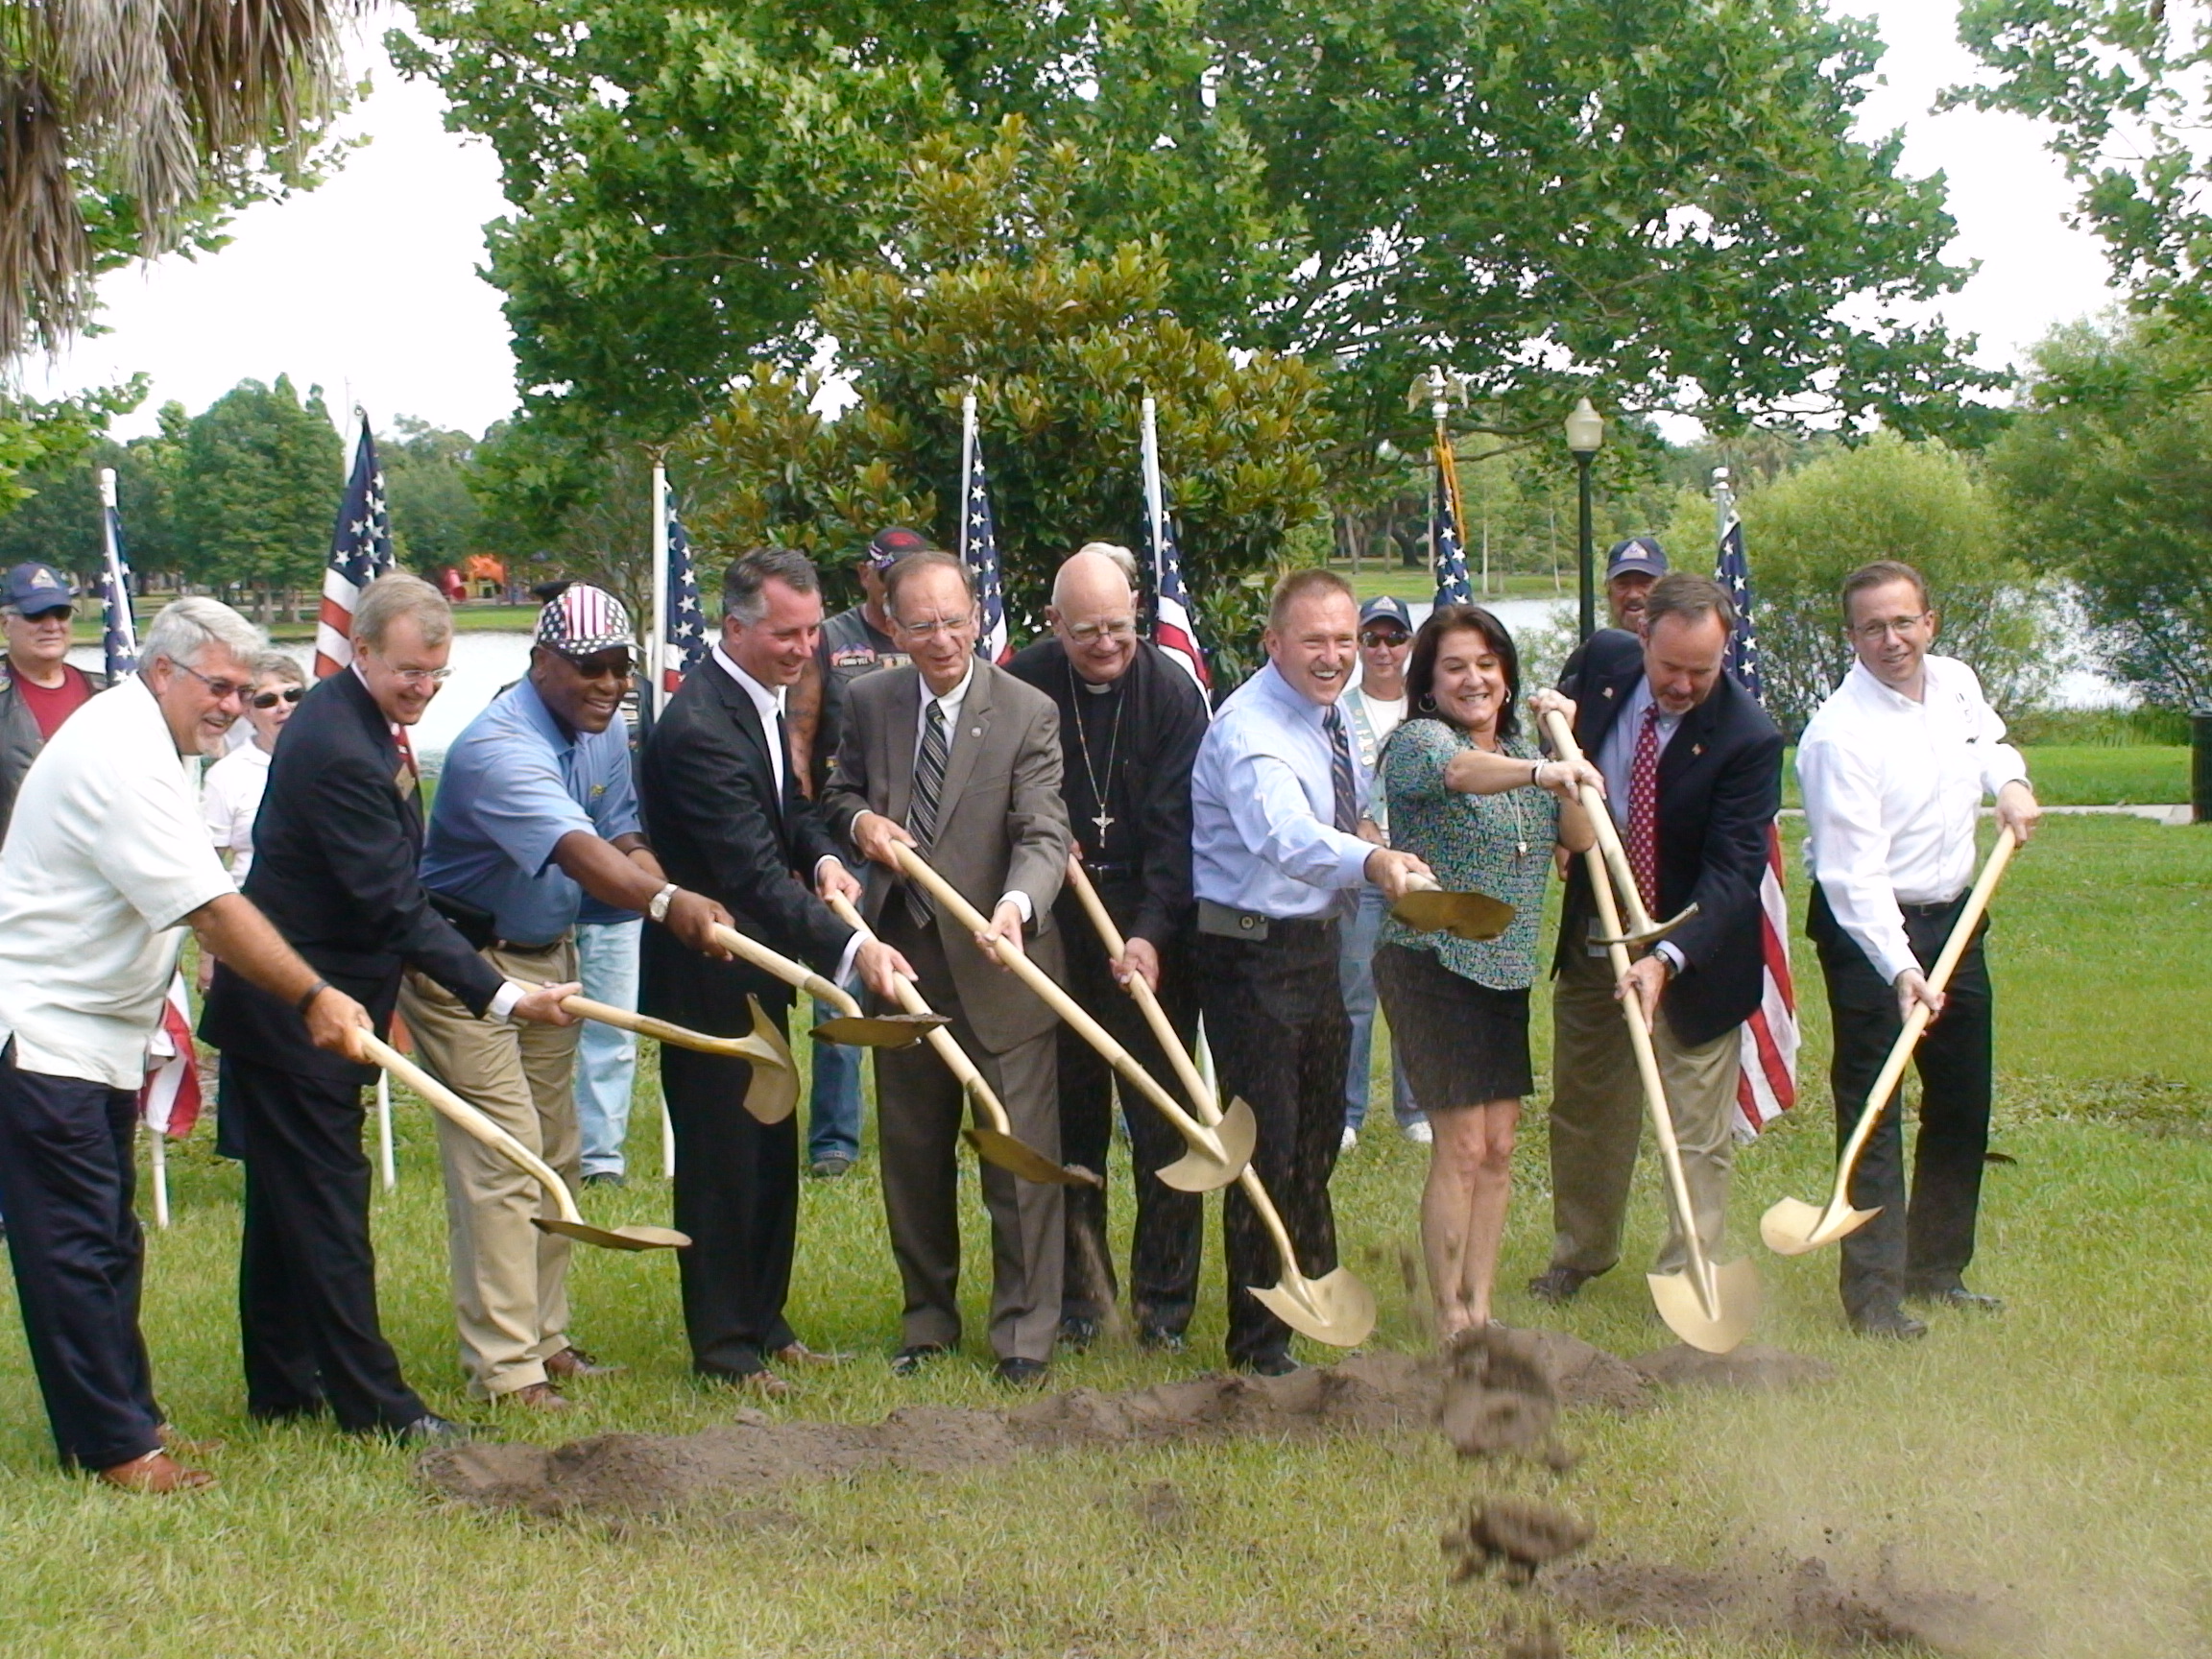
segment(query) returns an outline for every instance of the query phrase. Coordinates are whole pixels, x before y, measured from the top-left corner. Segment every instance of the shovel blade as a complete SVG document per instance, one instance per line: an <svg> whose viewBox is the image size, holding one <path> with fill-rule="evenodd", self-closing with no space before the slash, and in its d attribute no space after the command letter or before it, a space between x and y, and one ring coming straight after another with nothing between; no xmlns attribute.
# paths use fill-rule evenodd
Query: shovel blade
<svg viewBox="0 0 2212 1659"><path fill-rule="evenodd" d="M673 1229L641 1225L604 1228L582 1221L570 1221L556 1217L533 1217L535 1225L542 1231L604 1248L630 1251L685 1248L692 1242L689 1236Z"/></svg>
<svg viewBox="0 0 2212 1659"><path fill-rule="evenodd" d="M1248 1104L1240 1098L1233 1101L1227 1113L1209 1130L1214 1145L1192 1144L1183 1157L1158 1170L1159 1179L1177 1190L1200 1193L1214 1190L1236 1181L1249 1163L1257 1139L1257 1121Z"/></svg>
<svg viewBox="0 0 2212 1659"><path fill-rule="evenodd" d="M964 1129L962 1134L981 1159L1031 1183L1102 1187L1102 1178L1088 1169L1064 1166L1046 1157L1043 1153L1007 1134L986 1126Z"/></svg>
<svg viewBox="0 0 2212 1659"><path fill-rule="evenodd" d="M1798 1199L1786 1197L1773 1204L1762 1216L1760 1227L1762 1239L1769 1249L1783 1256L1802 1255L1838 1240L1858 1229L1879 1213L1879 1209L1856 1210L1839 1198L1822 1208Z"/></svg>
<svg viewBox="0 0 2212 1659"><path fill-rule="evenodd" d="M907 1047L923 1040L927 1031L950 1023L944 1016L836 1016L813 1027L809 1034L815 1040L855 1046L892 1048Z"/></svg>
<svg viewBox="0 0 2212 1659"><path fill-rule="evenodd" d="M1282 1282L1273 1287L1253 1287L1251 1294L1293 1330L1318 1342L1340 1348L1355 1348L1371 1334L1377 1319L1377 1304L1369 1287L1348 1269L1341 1266L1316 1280L1305 1280L1286 1268Z"/></svg>
<svg viewBox="0 0 2212 1659"><path fill-rule="evenodd" d="M1479 941L1493 939L1503 933L1516 917L1515 907L1481 892L1428 889L1406 893L1392 904L1391 913L1398 920L1417 931L1445 931L1461 940Z"/></svg>
<svg viewBox="0 0 2212 1659"><path fill-rule="evenodd" d="M775 1024L765 1015L756 998L747 998L754 1022L753 1040L766 1046L775 1058L754 1060L751 1078L743 1103L746 1111L763 1125L774 1125L789 1118L796 1107L799 1090L797 1074L788 1045Z"/></svg>
<svg viewBox="0 0 2212 1659"><path fill-rule="evenodd" d="M1701 1296L1693 1271L1647 1275L1654 1304L1664 1323L1688 1345L1708 1353L1724 1354L1739 1346L1754 1325L1762 1294L1756 1272L1747 1259L1710 1267L1710 1295Z"/></svg>

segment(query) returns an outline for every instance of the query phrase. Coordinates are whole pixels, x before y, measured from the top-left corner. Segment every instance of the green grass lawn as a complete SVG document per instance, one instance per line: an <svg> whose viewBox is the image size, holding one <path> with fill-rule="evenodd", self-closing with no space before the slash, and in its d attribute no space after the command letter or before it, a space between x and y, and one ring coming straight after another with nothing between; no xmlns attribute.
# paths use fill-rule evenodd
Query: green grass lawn
<svg viewBox="0 0 2212 1659"><path fill-rule="evenodd" d="M1406 566L1396 562L1362 559L1356 574L1349 560L1333 560L1331 567L1351 580L1360 600L1387 593L1411 602L1432 600L1436 585L1434 574L1427 565ZM1551 574L1508 573L1493 570L1489 598L1557 599L1570 603L1576 597L1573 571L1565 571L1565 587L1556 587ZM1480 579L1479 565L1470 565L1472 580L1479 586Z"/></svg>
<svg viewBox="0 0 2212 1659"><path fill-rule="evenodd" d="M213 1159L204 1130L172 1160L177 1226L150 1241L146 1324L166 1408L192 1432L226 1436L217 1493L168 1502L130 1500L57 1474L8 1291L0 1304L0 1651L44 1655L1490 1655L1511 1591L1446 1585L1436 1537L1478 1490L1550 1492L1549 1479L1459 1463L1437 1437L1057 1454L963 1476L872 1473L700 1515L558 1523L476 1513L433 1500L397 1452L315 1428L257 1429L243 1420L234 1310L239 1171ZM2200 1266L2212 1235L2212 1062L2203 1039L2203 952L2212 942L2212 836L2130 820L2055 822L2016 862L1997 903L1992 949L2001 996L1998 1127L1976 1284L2009 1300L2001 1319L1942 1315L1925 1344L1874 1347L1841 1330L1829 1254L1784 1262L1755 1247L1756 1215L1777 1196L1821 1194L1831 1160L1818 974L1800 943L1805 1104L1741 1157L1734 1223L1767 1287L1759 1339L1836 1362L1836 1382L1774 1397L1680 1397L1637 1417L1575 1414L1566 1431L1584 1455L1555 1495L1598 1523L1599 1553L1698 1566L1810 1555L2008 1602L2039 1623L2035 1654L2159 1657L2212 1651L2212 1426L2202 1379L2212 1334ZM888 1376L899 1304L872 1161L842 1182L805 1187L793 1319L807 1340L859 1355L775 1413L868 1422L907 1404L997 1404L981 1343L985 1239L970 1173L970 1354L906 1383ZM551 1442L608 1430L691 1431L728 1420L737 1403L687 1379L671 1259L578 1250L576 1336L631 1371L575 1390L589 1404L561 1424L502 1416L502 1431ZM374 1203L386 1321L412 1378L442 1410L482 1416L458 1391L433 1132L414 1102L402 1104L402 1186ZM1541 1079L1518 1162L1501 1310L1509 1322L1561 1326L1623 1355L1663 1344L1637 1272L1656 1241L1659 1197L1645 1167L1626 1267L1555 1312L1522 1292L1549 1239ZM1395 1274L1427 1156L1378 1122L1342 1165L1334 1187L1346 1258L1379 1292L1378 1346L1415 1348L1424 1340ZM1055 1367L1058 1385L1118 1388L1200 1373L1218 1360L1222 1325L1214 1278L1187 1358L1151 1358L1111 1341ZM1776 1638L1626 1633L1566 1621L1570 1654L1782 1659L1810 1652ZM640 1094L629 1190L589 1194L598 1218L665 1221L655 1106ZM1146 1527L1135 1500L1162 1480L1180 1490L1192 1519L1183 1531ZM1117 1152L1115 1220L1126 1246L1127 1169ZM1539 1071L1549 1068L1549 1031L1538 997Z"/></svg>
<svg viewBox="0 0 2212 1659"><path fill-rule="evenodd" d="M2022 749L2038 800L2045 805L2176 805L2189 801L2190 750L2184 746L2153 745L2107 746L2071 745L2029 745ZM1789 808L1802 807L1793 746L1784 753L1784 805Z"/></svg>

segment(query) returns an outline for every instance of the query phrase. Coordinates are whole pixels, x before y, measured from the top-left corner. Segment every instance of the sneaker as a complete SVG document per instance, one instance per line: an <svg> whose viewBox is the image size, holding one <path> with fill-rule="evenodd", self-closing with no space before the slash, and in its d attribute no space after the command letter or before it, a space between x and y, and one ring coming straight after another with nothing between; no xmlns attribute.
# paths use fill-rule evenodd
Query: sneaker
<svg viewBox="0 0 2212 1659"><path fill-rule="evenodd" d="M1408 1142L1420 1145L1431 1145L1433 1139L1431 1127L1426 1119L1422 1118L1403 1126L1402 1133Z"/></svg>
<svg viewBox="0 0 2212 1659"><path fill-rule="evenodd" d="M812 1162L809 1167L809 1174L815 1178L827 1180L839 1178L848 1173L855 1162L853 1158L840 1154L830 1154Z"/></svg>
<svg viewBox="0 0 2212 1659"><path fill-rule="evenodd" d="M1340 1154L1350 1152L1356 1148L1358 1138L1357 1130L1347 1125L1343 1130L1339 1146Z"/></svg>
<svg viewBox="0 0 2212 1659"><path fill-rule="evenodd" d="M581 1185L586 1188L602 1188L621 1189L626 1187L626 1175L619 1171L599 1170L587 1173L582 1178Z"/></svg>

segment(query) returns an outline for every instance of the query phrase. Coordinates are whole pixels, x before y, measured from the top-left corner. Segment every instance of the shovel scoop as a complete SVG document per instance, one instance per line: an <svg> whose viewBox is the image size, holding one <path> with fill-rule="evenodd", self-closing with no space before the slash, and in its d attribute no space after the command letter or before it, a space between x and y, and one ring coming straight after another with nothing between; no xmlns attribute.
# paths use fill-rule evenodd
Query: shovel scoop
<svg viewBox="0 0 2212 1659"><path fill-rule="evenodd" d="M1517 913L1514 906L1479 891L1446 891L1431 878L1416 878L1416 882L1390 906L1394 919L1418 931L1442 931L1465 941L1484 941L1500 937L1512 923Z"/></svg>
<svg viewBox="0 0 2212 1659"><path fill-rule="evenodd" d="M753 1020L753 1035L742 1038L715 1036L580 997L570 997L562 1004L568 1013L653 1038L666 1045L750 1062L754 1072L744 1101L747 1112L765 1125L783 1121L795 1108L798 1092L795 1068L788 1046L755 998L747 998Z"/></svg>

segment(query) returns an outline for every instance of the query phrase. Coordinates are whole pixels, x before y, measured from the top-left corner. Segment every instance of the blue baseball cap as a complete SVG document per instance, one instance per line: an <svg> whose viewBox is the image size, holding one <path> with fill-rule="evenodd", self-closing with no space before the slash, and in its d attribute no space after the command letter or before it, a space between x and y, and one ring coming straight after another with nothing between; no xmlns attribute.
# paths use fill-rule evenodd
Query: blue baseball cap
<svg viewBox="0 0 2212 1659"><path fill-rule="evenodd" d="M1401 599L1387 594L1371 598L1362 605L1358 613L1358 625L1363 628L1376 621L1386 621L1394 623L1409 634L1414 630L1408 606Z"/></svg>
<svg viewBox="0 0 2212 1659"><path fill-rule="evenodd" d="M1618 542L1608 551L1605 580L1609 581L1623 574L1641 574L1656 578L1668 572L1669 565L1665 551L1655 538L1640 536Z"/></svg>
<svg viewBox="0 0 2212 1659"><path fill-rule="evenodd" d="M11 568L0 582L0 602L27 616L75 605L77 595L69 582L50 566L36 563L25 563Z"/></svg>

